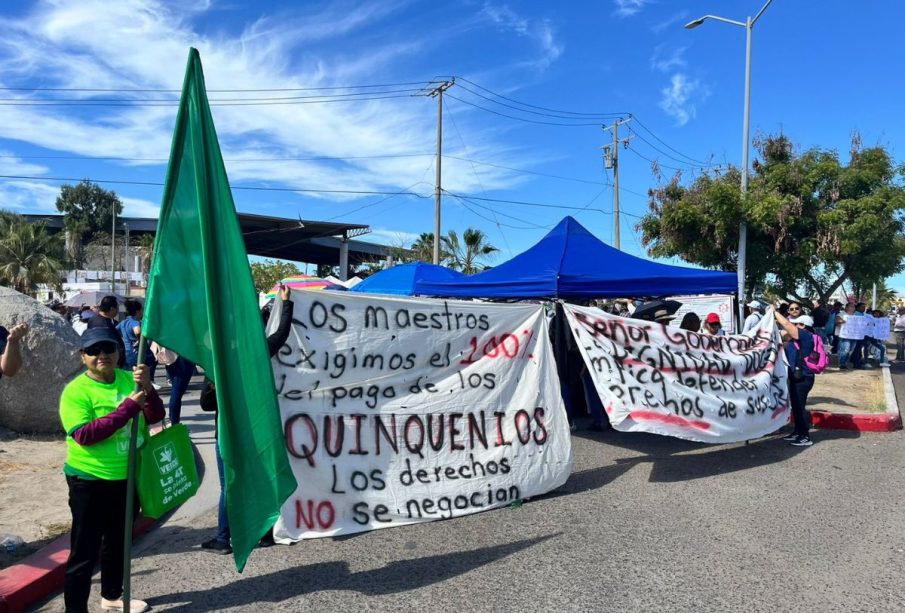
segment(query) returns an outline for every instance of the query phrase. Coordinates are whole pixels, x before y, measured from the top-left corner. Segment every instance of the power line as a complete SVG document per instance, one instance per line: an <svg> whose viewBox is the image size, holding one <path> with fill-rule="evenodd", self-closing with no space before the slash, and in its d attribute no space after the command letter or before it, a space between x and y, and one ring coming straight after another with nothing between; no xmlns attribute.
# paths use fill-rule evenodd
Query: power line
<svg viewBox="0 0 905 613"><path fill-rule="evenodd" d="M654 138L669 149L681 156L695 163L707 166L712 164L707 164L701 161L691 157L672 147L657 135L634 115L630 115L636 120L634 121ZM646 140L642 138L646 142Z"/></svg>
<svg viewBox="0 0 905 613"><path fill-rule="evenodd" d="M542 112L524 108L498 101L474 91L460 84L461 89L487 101L495 104L521 112L547 117L561 119L576 119L565 114L546 112ZM618 115L617 113L604 113L599 115L602 120L611 118Z"/></svg>
<svg viewBox="0 0 905 613"><path fill-rule="evenodd" d="M720 165L710 164L706 164L702 165L690 163L684 160L670 154L660 149L635 130L630 127L628 128L634 136L638 138L660 154L674 161L685 165L689 168L710 168Z"/></svg>
<svg viewBox="0 0 905 613"><path fill-rule="evenodd" d="M354 156L320 156L298 157L250 158L236 158L224 159L224 162L231 163L260 162L291 161L338 161L418 157L434 157L433 153L404 153L400 154L385 154ZM28 160L32 159L65 160L87 160L122 161L167 162L169 158L140 158L109 156L54 156L0 155L0 159L13 159Z"/></svg>
<svg viewBox="0 0 905 613"><path fill-rule="evenodd" d="M394 89L377 92L354 92L338 94L269 97L247 98L210 98L209 102L218 102L222 103L233 102L260 102L338 98L350 98L362 96L372 96L376 95L420 92L420 89ZM160 103L179 103L179 98L0 98L0 102L33 102L37 103L50 102L82 102L105 103L131 103L135 102Z"/></svg>
<svg viewBox="0 0 905 613"><path fill-rule="evenodd" d="M696 167L686 167L682 168L663 164L660 162L647 157L637 151L635 148L629 147L628 150L649 163L658 167L678 171L685 171L694 170Z"/></svg>
<svg viewBox="0 0 905 613"><path fill-rule="evenodd" d="M490 113L503 117L519 121L542 125L574 127L595 126L600 126L602 122L586 123L572 123L552 122L536 120L510 115L496 111L457 97L447 93L447 97Z"/></svg>
<svg viewBox="0 0 905 613"><path fill-rule="evenodd" d="M29 100L31 101L0 102L0 106L31 106L35 107L48 106L77 107L165 107L178 106L180 101L164 102L133 102L124 100L116 102L96 102L89 100L77 102L61 102L50 100ZM410 98L416 94L397 94L382 96L375 96L356 98L336 98L312 100L269 101L249 102L210 102L210 106L222 107L239 106L266 106L312 104L355 102L381 100L399 98Z"/></svg>
<svg viewBox="0 0 905 613"><path fill-rule="evenodd" d="M205 89L209 93L239 93L243 92L256 93L307 91L318 91L352 89L381 88L411 86L424 86L434 81L418 81L414 82L406 82L382 84L349 85L304 87L294 88L277 88L255 89L240 88L234 89ZM25 87L0 87L0 91L47 91L70 92L101 93L181 93L181 89L144 89L122 88L111 89L95 88L61 88Z"/></svg>
<svg viewBox="0 0 905 613"><path fill-rule="evenodd" d="M612 212L600 209L576 206L564 205L557 205L553 204L532 202L491 198L487 197L469 196L458 194L444 190L444 193L454 197L464 197L470 200L512 204L545 208L582 211L587 210L596 211L609 216Z"/></svg>
<svg viewBox="0 0 905 613"><path fill-rule="evenodd" d="M618 115L629 115L625 112L609 113L589 113L560 110L530 104L522 102L495 92L463 77L456 77L457 80L463 81L494 96L525 107L546 111L548 112L587 118L592 117L598 117Z"/></svg>
<svg viewBox="0 0 905 613"><path fill-rule="evenodd" d="M319 189L301 188L288 188L245 186L229 185L232 190L275 192L326 193L335 194L364 195L399 196L399 195L412 196L420 198L429 198L429 196L406 191L398 191L394 192L384 191L360 190ZM0 179L75 182L88 180L94 183L105 184L117 184L147 186L157 187L164 186L164 183L158 182L140 181L73 178L49 177L14 175L0 175Z"/></svg>

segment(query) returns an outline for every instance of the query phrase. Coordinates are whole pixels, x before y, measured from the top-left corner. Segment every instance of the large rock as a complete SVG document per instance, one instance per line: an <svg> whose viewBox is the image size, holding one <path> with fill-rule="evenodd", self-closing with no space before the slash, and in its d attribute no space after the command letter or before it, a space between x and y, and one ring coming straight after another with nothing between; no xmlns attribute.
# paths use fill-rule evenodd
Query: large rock
<svg viewBox="0 0 905 613"><path fill-rule="evenodd" d="M60 395L65 385L83 369L78 353L78 335L65 319L33 299L9 288L0 287L0 324L8 328L23 321L28 324L29 330L22 343L23 367L14 378L3 377L0 381L0 425L19 432L62 432L58 411Z"/></svg>

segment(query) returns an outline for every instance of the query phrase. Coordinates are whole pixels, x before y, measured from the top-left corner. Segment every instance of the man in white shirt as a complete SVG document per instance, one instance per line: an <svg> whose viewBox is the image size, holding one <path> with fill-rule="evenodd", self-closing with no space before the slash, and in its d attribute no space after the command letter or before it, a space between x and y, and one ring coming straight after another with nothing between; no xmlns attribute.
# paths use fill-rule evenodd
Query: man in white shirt
<svg viewBox="0 0 905 613"><path fill-rule="evenodd" d="M760 312L762 308L761 304L757 300L753 300L746 305L747 312L749 313L744 321L742 331L744 333L757 327L762 317Z"/></svg>

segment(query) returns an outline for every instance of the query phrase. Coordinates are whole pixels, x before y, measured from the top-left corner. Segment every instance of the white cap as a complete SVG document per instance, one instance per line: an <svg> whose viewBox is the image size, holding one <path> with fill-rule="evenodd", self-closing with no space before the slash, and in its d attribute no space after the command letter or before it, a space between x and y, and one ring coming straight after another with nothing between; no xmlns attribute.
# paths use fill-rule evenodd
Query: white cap
<svg viewBox="0 0 905 613"><path fill-rule="evenodd" d="M801 315L793 319L789 319L790 323L797 324L802 324L808 327L813 327L814 323L812 317L807 315Z"/></svg>
<svg viewBox="0 0 905 613"><path fill-rule="evenodd" d="M753 300L747 304L747 306L753 309L758 309L762 308L762 307L761 303L755 300Z"/></svg>

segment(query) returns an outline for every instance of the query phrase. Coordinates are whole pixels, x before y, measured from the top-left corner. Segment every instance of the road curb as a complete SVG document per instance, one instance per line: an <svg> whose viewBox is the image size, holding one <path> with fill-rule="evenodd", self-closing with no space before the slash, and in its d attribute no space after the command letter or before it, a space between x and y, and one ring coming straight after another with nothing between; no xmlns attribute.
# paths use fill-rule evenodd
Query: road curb
<svg viewBox="0 0 905 613"><path fill-rule="evenodd" d="M881 375L883 379L885 403L887 408L885 413L870 413L852 414L836 413L825 411L811 411L811 420L813 426L826 429L836 429L866 432L891 432L902 428L902 421L895 391L888 366L883 366Z"/></svg>
<svg viewBox="0 0 905 613"><path fill-rule="evenodd" d="M66 563L69 555L70 535L66 534L18 563L0 571L0 613L11 613L21 611L49 594L62 588L64 580ZM156 520L142 516L135 520L133 527L133 536L140 536L150 531L157 524Z"/></svg>

